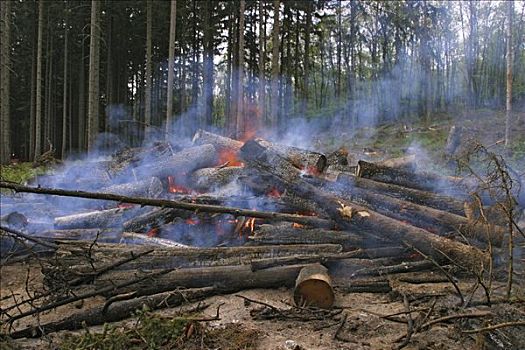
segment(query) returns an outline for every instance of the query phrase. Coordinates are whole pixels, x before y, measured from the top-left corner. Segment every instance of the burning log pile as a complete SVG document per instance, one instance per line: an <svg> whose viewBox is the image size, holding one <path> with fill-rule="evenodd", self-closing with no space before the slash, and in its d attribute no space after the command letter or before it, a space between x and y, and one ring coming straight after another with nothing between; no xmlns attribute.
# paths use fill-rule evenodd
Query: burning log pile
<svg viewBox="0 0 525 350"><path fill-rule="evenodd" d="M294 299L298 306L332 307L335 296L334 291L386 293L392 289L389 276L398 276L400 282L434 281L452 281L452 271L480 276L493 262L489 253L503 244L508 228L473 219L469 212L469 193L475 184L462 178L440 176L415 171L412 157L372 164L364 161L350 164L344 151L326 155L317 152L278 144L262 139L253 139L243 142L200 130L189 147L179 147L166 143L158 143L149 148L125 150L109 161L96 162L39 179L34 187L1 182L0 187L13 190L15 194L2 197L2 263L37 257L41 259L46 291L18 303L19 312L5 318L11 325L28 316L94 296L105 296L106 305L86 311L79 311L60 321L19 329L10 334L12 338L35 336L63 329L73 329L126 318L142 303L157 308L220 293L231 293L250 288L295 287Z"/></svg>

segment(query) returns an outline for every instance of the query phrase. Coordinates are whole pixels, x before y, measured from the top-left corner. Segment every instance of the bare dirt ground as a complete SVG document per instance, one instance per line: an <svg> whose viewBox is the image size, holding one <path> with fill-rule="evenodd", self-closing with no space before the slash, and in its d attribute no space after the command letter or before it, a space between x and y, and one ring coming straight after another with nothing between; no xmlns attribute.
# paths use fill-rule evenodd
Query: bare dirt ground
<svg viewBox="0 0 525 350"><path fill-rule="evenodd" d="M235 294L214 296L203 301L208 307L200 314L204 317L213 318L220 303L220 320L209 322L206 327L220 329L236 324L238 332L248 332L254 345L243 349L393 349L403 343L397 339L408 332L406 323L394 322L381 317L405 311L402 295L406 295L412 310L421 311L411 313L414 320L428 312L429 308L435 302L428 320L463 313L493 313L492 317L461 319L436 324L413 335L406 349L525 349L525 327L506 328L496 332L483 335L462 333L462 331L500 322L525 319L525 304L519 301L519 296L523 297L523 288L518 289L516 302L512 304L499 304L491 308L485 306L469 307L463 310L457 306L458 298L451 283L412 284L400 283L392 280L393 292L383 294L361 293L336 293L336 307L342 310L337 316L326 320L304 321L279 318L264 320L254 320L251 314L255 315L263 306L253 303L248 303L235 295L241 295L283 309L289 309L293 292L285 288L274 290L259 289L243 291ZM41 279L38 265L17 264L3 267L1 271L1 307L4 309L13 303L13 295L19 300L40 287ZM0 340L0 349L58 349L66 334L81 334L86 331L67 332L61 331L39 339ZM43 313L38 317L29 317L14 325L17 329L59 319L78 309L85 309L103 303L103 298L98 297ZM242 349L223 339L215 347L194 342L195 347L180 347L186 349ZM154 313L168 318L180 314L182 310L195 307L194 303L181 307L161 310ZM466 280L458 285L467 295L474 282ZM493 299L497 297L504 289L495 283ZM131 327L133 319L117 323L121 328ZM482 293L479 289L472 300L483 300ZM103 327L91 327L90 332L102 332Z"/></svg>

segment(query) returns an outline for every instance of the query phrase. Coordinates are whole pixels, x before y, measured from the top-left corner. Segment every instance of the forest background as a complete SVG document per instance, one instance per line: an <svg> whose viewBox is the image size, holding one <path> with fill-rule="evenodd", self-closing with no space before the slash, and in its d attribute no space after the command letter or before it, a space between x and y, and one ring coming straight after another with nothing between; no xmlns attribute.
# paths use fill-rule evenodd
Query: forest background
<svg viewBox="0 0 525 350"><path fill-rule="evenodd" d="M483 109L508 110L507 119L522 116L525 109L525 6L523 1L349 1L333 0L299 1L231 1L149 0L145 1L81 0L56 1L14 0L0 2L1 24L0 71L1 163L9 163L11 158L31 160L52 148L58 158L71 157L120 142L131 146L170 135L189 136L198 128L219 130L224 134L241 138L255 129L281 132L311 122L317 130L355 130L364 126L373 127L386 122L422 121L429 123L442 115L457 116L467 111Z"/></svg>

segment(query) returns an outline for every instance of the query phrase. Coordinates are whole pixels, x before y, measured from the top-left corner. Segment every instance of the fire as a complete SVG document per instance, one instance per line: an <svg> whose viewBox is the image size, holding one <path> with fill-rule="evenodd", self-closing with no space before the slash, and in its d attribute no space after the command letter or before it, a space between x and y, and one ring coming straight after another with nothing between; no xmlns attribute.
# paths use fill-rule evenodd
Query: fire
<svg viewBox="0 0 525 350"><path fill-rule="evenodd" d="M127 209L132 208L136 205L135 204L127 203L120 203L116 206L120 209Z"/></svg>
<svg viewBox="0 0 525 350"><path fill-rule="evenodd" d="M301 224L297 223L292 223L292 227L295 228L304 228L305 226Z"/></svg>
<svg viewBox="0 0 525 350"><path fill-rule="evenodd" d="M248 231L248 235L252 234L254 230L255 222L256 219L254 218L248 218L244 223L242 228L239 232L239 235L242 236L242 232L246 230Z"/></svg>
<svg viewBox="0 0 525 350"><path fill-rule="evenodd" d="M169 176L167 177L168 183L168 192L171 193L175 193L190 194L191 192L191 190L187 188L176 184L174 176Z"/></svg>
<svg viewBox="0 0 525 350"><path fill-rule="evenodd" d="M301 168L301 174L303 175L318 176L322 175L321 174L316 166L309 166Z"/></svg>
<svg viewBox="0 0 525 350"><path fill-rule="evenodd" d="M235 151L230 149L226 149L221 151L220 150L218 157L219 157L218 161L219 165L227 164L227 166L244 166L244 163L239 160L237 156L237 151Z"/></svg>
<svg viewBox="0 0 525 350"><path fill-rule="evenodd" d="M279 198L281 197L281 193L277 190L278 189L274 187L266 194L270 197L275 198Z"/></svg>
<svg viewBox="0 0 525 350"><path fill-rule="evenodd" d="M188 218L185 222L187 223L185 224L192 225L196 225L200 223L199 219L197 218Z"/></svg>
<svg viewBox="0 0 525 350"><path fill-rule="evenodd" d="M153 228L151 229L145 234L149 237L155 237L157 236L159 232L159 228Z"/></svg>

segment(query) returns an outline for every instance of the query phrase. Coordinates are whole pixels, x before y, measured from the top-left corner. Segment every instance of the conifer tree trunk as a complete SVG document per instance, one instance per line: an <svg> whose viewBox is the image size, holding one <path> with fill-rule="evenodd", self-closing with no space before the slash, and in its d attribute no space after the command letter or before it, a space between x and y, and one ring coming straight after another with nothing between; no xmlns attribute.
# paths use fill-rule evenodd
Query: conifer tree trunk
<svg viewBox="0 0 525 350"><path fill-rule="evenodd" d="M264 45L266 38L263 24L265 21L264 8L264 4L263 0L259 0L258 8L259 14L259 63L258 61L259 69L259 90L258 94L259 100L258 99L259 108L258 123L257 127L261 126L265 116L266 102L265 104L266 97L265 84L266 86L265 75L265 54Z"/></svg>
<svg viewBox="0 0 525 350"><path fill-rule="evenodd" d="M42 49L44 18L44 0L39 0L38 28L37 49L36 75L35 114L35 145L34 158L38 157L42 152Z"/></svg>
<svg viewBox="0 0 525 350"><path fill-rule="evenodd" d="M11 16L11 2L8 1L0 3L0 29L1 34L0 51L1 62L0 71L0 144L0 164L9 164L11 149L10 130L10 71L11 67L10 50L10 38Z"/></svg>
<svg viewBox="0 0 525 350"><path fill-rule="evenodd" d="M88 139L87 145L88 151L92 151L95 145L96 138L99 130L99 64L100 26L100 10L101 2L97 0L92 0L91 5L90 43L89 79L88 98Z"/></svg>
<svg viewBox="0 0 525 350"><path fill-rule="evenodd" d="M152 83L152 0L146 0L146 17L147 15L146 24L146 59L145 100L145 116L144 120L145 124L145 137L147 138L149 134L150 127L152 122L151 113Z"/></svg>
<svg viewBox="0 0 525 350"><path fill-rule="evenodd" d="M236 133L237 137L241 137L244 132L244 87L243 83L244 79L244 38L245 16L244 12L245 10L245 0L240 0L239 21L239 30L238 65L238 82L237 80L238 87L237 91L238 97L237 102L236 129Z"/></svg>
<svg viewBox="0 0 525 350"><path fill-rule="evenodd" d="M214 73L213 62L214 55L213 52L214 48L213 41L213 5L212 0L204 0L204 13L205 19L203 24L204 28L204 36L203 40L204 52L203 89L203 105L204 109L203 112L206 126L212 125L213 101Z"/></svg>
<svg viewBox="0 0 525 350"><path fill-rule="evenodd" d="M166 138L168 138L171 131L173 121L172 117L173 109L173 90L174 72L175 46L176 24L176 14L177 0L171 0L170 24L169 37L169 51L168 68L167 91L167 100L166 123Z"/></svg>
<svg viewBox="0 0 525 350"><path fill-rule="evenodd" d="M308 103L309 95L309 84L310 62L309 58L310 46L310 38L312 22L312 4L309 2L306 9L306 17L304 45L304 62L303 89L303 93L301 105L301 112L302 114L306 113Z"/></svg>
<svg viewBox="0 0 525 350"><path fill-rule="evenodd" d="M271 94L271 124L272 128L277 127L278 116L279 106L279 58L280 36L279 37L280 29L279 16L280 0L274 0L274 22L272 32L272 42L273 46L272 51L272 71Z"/></svg>
<svg viewBox="0 0 525 350"><path fill-rule="evenodd" d="M63 76L63 98L62 105L63 109L62 122L62 132L61 155L62 159L65 159L68 136L68 110L67 105L68 93L68 83L67 85L68 77L68 24L66 16L66 26L64 30L64 39Z"/></svg>
<svg viewBox="0 0 525 350"><path fill-rule="evenodd" d="M505 138L505 147L509 147L511 142L512 103L512 91L513 69L513 56L512 39L513 11L514 13L513 1L507 1L507 28L506 65L506 115Z"/></svg>

